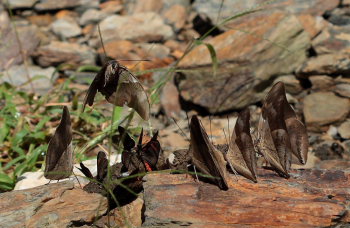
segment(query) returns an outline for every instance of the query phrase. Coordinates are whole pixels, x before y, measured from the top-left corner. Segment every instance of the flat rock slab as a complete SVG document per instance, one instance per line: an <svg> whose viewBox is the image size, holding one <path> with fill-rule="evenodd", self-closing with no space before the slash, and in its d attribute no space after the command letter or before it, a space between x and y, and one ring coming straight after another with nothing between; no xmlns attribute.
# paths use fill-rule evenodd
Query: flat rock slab
<svg viewBox="0 0 350 228"><path fill-rule="evenodd" d="M216 186L202 182L196 183L191 176L183 174L179 175L172 175L162 173L147 175L144 179L145 219L143 226L148 227L178 227L182 226L197 227L227 227L232 226L243 227L270 227L274 226L283 227L313 227L328 226L343 222L350 222L350 218L346 215L349 209L350 191L349 185L350 181L350 170L345 171L335 170L292 170L291 178L287 180L277 176L271 171L258 169L258 184L240 177L236 178L232 176L229 191L222 191Z"/></svg>
<svg viewBox="0 0 350 228"><path fill-rule="evenodd" d="M73 182L67 181L55 184L45 185L30 189L9 192L0 194L0 215L1 227L5 228L14 227L63 227L88 224L92 224L97 217L107 212L107 199L98 194L90 194L79 188L74 188Z"/></svg>

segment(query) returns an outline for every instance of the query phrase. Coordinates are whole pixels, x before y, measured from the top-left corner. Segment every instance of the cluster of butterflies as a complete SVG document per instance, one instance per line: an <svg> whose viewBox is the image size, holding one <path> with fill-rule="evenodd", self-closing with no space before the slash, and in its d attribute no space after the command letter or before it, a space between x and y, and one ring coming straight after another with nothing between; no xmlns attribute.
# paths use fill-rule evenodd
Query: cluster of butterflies
<svg viewBox="0 0 350 228"><path fill-rule="evenodd" d="M305 126L298 119L293 109L287 101L283 82L278 82L272 87L263 103L262 111L258 125L257 136L253 138L250 131L250 113L248 109L241 111L239 115L227 148L225 151L221 151L211 143L205 131L197 117L193 116L190 124L191 146L190 151L192 159L192 163L200 172L210 176L217 177L210 180L221 189L228 190L227 173L227 164L230 169L257 183L257 153L263 156L270 166L269 168L274 170L282 177L289 178L288 170L290 169L293 154L301 164L305 164L307 160L308 148L308 136Z"/></svg>
<svg viewBox="0 0 350 228"><path fill-rule="evenodd" d="M253 139L250 130L250 113L248 109L242 111L239 115L228 145L224 151L212 144L200 121L196 115L191 118L190 129L190 148L185 153L185 162L190 164L201 173L213 177L209 179L222 190L228 190L228 178L227 165L231 170L257 183L257 153L261 154L269 164L279 175L288 178L293 153L302 165L307 162L308 144L308 138L306 128L298 119L293 109L287 101L283 82L278 82L272 87L263 103L262 111L258 127L258 136ZM111 60L97 74L89 88L83 104L84 109L86 105L92 105L97 91L103 94L108 102L118 106L126 105L132 108L145 120L149 120L150 106L147 95L141 84L131 72L117 61ZM49 143L46 159L46 163L44 175L48 180L59 180L69 177L73 170L72 135L71 123L68 108L64 107L60 123ZM128 175L147 172L159 169L158 161L161 154L161 149L157 131L148 143L142 144L143 129L137 144L127 133L123 127L118 127L120 139L124 147L122 155L121 172ZM86 177L102 182L106 177L109 163L105 152L99 152L97 159L98 172L96 178L91 174L90 170L81 163L79 168ZM170 161L167 168L172 167Z"/></svg>
<svg viewBox="0 0 350 228"><path fill-rule="evenodd" d="M150 106L147 95L141 84L133 74L124 66L114 59L105 64L103 68L98 72L90 86L84 100L83 107L83 112L87 103L90 107L93 104L97 91L104 95L107 101L117 106L122 106L126 105L132 108L145 120L149 120ZM44 175L46 179L57 180L68 178L72 173L73 167L72 132L70 116L68 108L64 106L59 126L57 127L54 135L50 140L46 156ZM157 139L157 132L148 143L142 145L142 132L137 147L130 136L129 136L121 126L118 129L120 134L125 135L123 140L124 150L122 158L122 163L126 165L124 169L129 170L131 174L141 170L138 169L142 163L146 171L151 171L157 161L160 150L160 145ZM93 177L89 169L81 163L80 169L86 177L100 181L106 176L108 164L108 160L105 153L100 151L97 158L98 164L98 172L97 177ZM152 154L156 152L156 156L151 157L146 155L148 152Z"/></svg>

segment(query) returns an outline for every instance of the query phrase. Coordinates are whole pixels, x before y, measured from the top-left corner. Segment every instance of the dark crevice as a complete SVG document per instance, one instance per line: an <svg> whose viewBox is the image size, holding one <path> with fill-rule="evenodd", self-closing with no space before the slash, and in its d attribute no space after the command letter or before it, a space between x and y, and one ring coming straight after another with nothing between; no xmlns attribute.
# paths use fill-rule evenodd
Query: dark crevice
<svg viewBox="0 0 350 228"><path fill-rule="evenodd" d="M310 47L307 51L307 57L309 58L318 56L317 55L317 54L316 50L312 47Z"/></svg>
<svg viewBox="0 0 350 228"><path fill-rule="evenodd" d="M311 81L307 78L297 78L297 80L298 80L300 84L303 89L308 89L312 87L312 85Z"/></svg>

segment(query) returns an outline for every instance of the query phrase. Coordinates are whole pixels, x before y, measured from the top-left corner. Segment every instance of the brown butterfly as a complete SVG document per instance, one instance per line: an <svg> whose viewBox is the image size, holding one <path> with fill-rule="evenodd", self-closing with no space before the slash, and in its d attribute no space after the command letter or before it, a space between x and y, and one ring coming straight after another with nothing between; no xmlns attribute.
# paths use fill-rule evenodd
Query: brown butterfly
<svg viewBox="0 0 350 228"><path fill-rule="evenodd" d="M99 182L102 182L104 178L105 178L107 174L108 164L108 160L106 155L103 151L99 151L97 157L97 173L96 177L93 177L93 176L89 169L82 163L80 163L80 167L81 168L77 167L87 178L91 179L95 179Z"/></svg>
<svg viewBox="0 0 350 228"><path fill-rule="evenodd" d="M147 95L141 84L138 80L126 67L122 65L116 60L112 60L107 62L99 72L98 72L90 86L84 100L83 107L83 112L87 103L90 107L93 103L97 91L101 92L105 97L108 102L117 106L124 106L125 104L129 107L134 109L144 120L149 120L150 106Z"/></svg>
<svg viewBox="0 0 350 228"><path fill-rule="evenodd" d="M301 164L306 164L307 160L309 142L308 144L308 137L306 128L303 123L298 120L296 115L293 109L287 100L285 91L285 87L283 82L277 82L271 89L266 99L266 103L273 103L276 98L281 97L283 100L284 110L283 114L283 118L286 124L287 129L290 139L291 148L293 153L298 159Z"/></svg>
<svg viewBox="0 0 350 228"><path fill-rule="evenodd" d="M143 128L141 131L137 146L135 148L135 141L128 135L123 127L119 126L118 129L119 133L122 137L123 142L124 150L122 154L122 162L125 168L130 175L137 172L141 173L143 172L156 170L158 160L161 149L159 141L157 139L158 135L158 131L154 134L150 141L145 144L142 144L143 132Z"/></svg>
<svg viewBox="0 0 350 228"><path fill-rule="evenodd" d="M229 148L226 154L226 159L238 173L251 180L257 182L256 168L257 164L256 155L252 138L250 132L250 114L249 109L246 109L240 112L235 125L229 144Z"/></svg>
<svg viewBox="0 0 350 228"><path fill-rule="evenodd" d="M259 123L258 128L258 145L259 151L264 157L269 164L281 175L289 179L288 169L289 170L291 163L291 154L292 156L290 141L289 136L285 122L283 116L285 105L284 97L279 96L273 98L272 102L267 102L268 100L267 98L264 103L262 108L262 112Z"/></svg>
<svg viewBox="0 0 350 228"><path fill-rule="evenodd" d="M191 135L190 144L190 154L192 158L192 164L202 173L210 176L214 178L207 178L215 184L222 190L227 190L228 188L227 180L228 176L226 169L226 162L222 153L212 145L209 140L208 136L201 124L197 116L195 115L191 117L190 130L190 137Z"/></svg>
<svg viewBox="0 0 350 228"><path fill-rule="evenodd" d="M72 138L72 133L70 115L67 107L64 105L62 115L60 123L56 130L54 135L49 142L48 149L46 154L46 158L44 174L45 178L52 180L58 180L62 179L67 178L71 175L73 168L73 163Z"/></svg>

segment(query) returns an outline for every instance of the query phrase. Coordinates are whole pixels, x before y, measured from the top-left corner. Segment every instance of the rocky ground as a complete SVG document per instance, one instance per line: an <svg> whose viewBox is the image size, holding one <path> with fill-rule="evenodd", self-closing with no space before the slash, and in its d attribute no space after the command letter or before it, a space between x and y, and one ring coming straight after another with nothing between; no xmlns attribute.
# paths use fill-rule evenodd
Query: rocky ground
<svg viewBox="0 0 350 228"><path fill-rule="evenodd" d="M222 128L229 128L226 116L229 115L229 124L232 131L237 110L249 107L253 113L252 123L257 120L262 100L273 83L280 80L285 83L288 97L299 117L306 124L309 134L310 149L308 163L304 168L341 170L350 168L350 44L350 0L311 0L307 1L287 0L276 0L269 4L261 0L240 1L230 0L220 1L208 0L133 0L127 1L59 0L8 0L14 15L11 21L5 0L0 7L0 72L4 72L1 81L7 81L16 86L26 81L25 72L28 67L30 77L37 75L46 76L33 81L35 93L46 94L49 90L53 79L70 77L81 65L101 65L104 56L97 29L99 22L108 57L116 59L149 59L149 62L141 62L134 68L135 62L122 62L136 71L177 66L180 70L163 88L160 94L160 104L152 107L152 122L155 128L159 128L161 145L166 151L188 147L188 142L170 118L175 118L182 129L188 133L185 111L202 114L204 124L216 143L226 143ZM199 38L221 20L254 7L262 10L230 21L213 30L203 42L211 44L215 50L218 61L216 72L213 76L213 60L206 45L199 45L186 54L186 46L195 38ZM307 220L309 226L328 226L338 219L331 216L341 214L349 199L349 191L340 186L344 192L336 193L345 197L341 204L324 203L335 208L310 216ZM165 76L164 70L140 75L140 80L149 88ZM150 219L157 212L151 199L146 199L146 225L155 224ZM75 73L75 80L86 88L85 79L94 77L92 73ZM86 214L86 224L92 224L94 220L93 212L99 208L94 203ZM349 183L349 173L342 179L336 179L340 183ZM324 223L317 223L313 216L325 218ZM258 220L265 226L277 225L266 221ZM195 224L203 217L195 221L187 218L180 219ZM63 192L71 187L66 184L59 187ZM165 187L156 186L155 195ZM142 208L143 200L139 199L137 207ZM28 85L22 88L30 91L32 87ZM245 219L234 223L246 224ZM210 125L208 116L214 116ZM300 188L299 183L289 183ZM298 224L297 219L288 224ZM219 224L225 224L226 219L222 219ZM161 214L157 221L164 221ZM312 210L312 204L304 208ZM12 22L16 23L17 35ZM28 227L45 226L36 224ZM331 190L323 190L331 195ZM17 227L15 223L7 227ZM16 41L18 35L21 45ZM304 207L300 202L299 209Z"/></svg>

